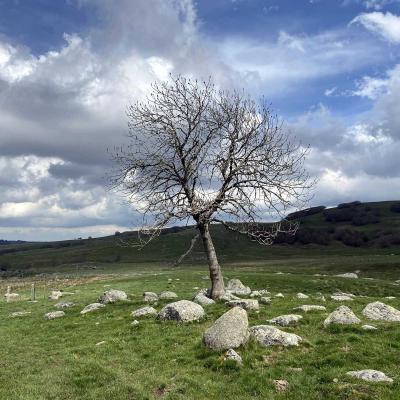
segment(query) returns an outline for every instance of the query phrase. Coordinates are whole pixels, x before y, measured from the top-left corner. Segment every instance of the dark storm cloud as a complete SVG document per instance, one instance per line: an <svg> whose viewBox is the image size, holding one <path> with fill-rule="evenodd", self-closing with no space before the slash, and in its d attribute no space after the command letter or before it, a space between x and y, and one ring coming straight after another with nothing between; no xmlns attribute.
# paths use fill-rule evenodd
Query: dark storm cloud
<svg viewBox="0 0 400 400"><path fill-rule="evenodd" d="M108 184L107 174L111 167L111 163L105 163L101 166L73 163L70 162L65 164L51 164L49 168L49 172L51 176L62 181L69 180L77 180L82 179L85 185L95 185L104 186Z"/></svg>

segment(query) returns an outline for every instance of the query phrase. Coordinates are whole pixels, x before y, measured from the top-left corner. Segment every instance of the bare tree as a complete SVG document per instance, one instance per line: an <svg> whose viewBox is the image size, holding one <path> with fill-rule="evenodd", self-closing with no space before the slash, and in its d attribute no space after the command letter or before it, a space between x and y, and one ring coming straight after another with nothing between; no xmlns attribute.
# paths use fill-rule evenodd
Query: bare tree
<svg viewBox="0 0 400 400"><path fill-rule="evenodd" d="M224 295L224 283L210 231L211 223L221 223L227 228L246 235L262 244L271 244L279 232L295 233L297 225L282 218L286 211L304 201L312 184L304 168L304 160L307 150L289 140L278 119L263 102L258 104L242 92L226 92L217 90L210 80L201 82L179 76L166 82L152 84L152 93L145 101L136 103L128 107L130 145L114 152L115 170L112 178L113 186L121 190L143 215L143 226L140 232L140 243L142 247L161 233L162 229L178 221L195 222L199 233L192 239L190 250L194 245L196 238L201 237L208 260L210 276L212 285L210 295L214 299ZM279 222L272 224L260 224L267 212L279 217Z"/></svg>

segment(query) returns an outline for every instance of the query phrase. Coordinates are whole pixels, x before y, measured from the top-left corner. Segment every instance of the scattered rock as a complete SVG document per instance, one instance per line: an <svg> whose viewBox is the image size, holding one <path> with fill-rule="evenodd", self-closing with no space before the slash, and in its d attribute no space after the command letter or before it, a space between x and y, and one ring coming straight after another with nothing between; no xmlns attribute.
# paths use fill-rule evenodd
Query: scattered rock
<svg viewBox="0 0 400 400"><path fill-rule="evenodd" d="M98 300L98 302L102 304L106 304L113 303L118 301L127 300L128 296L127 295L124 291L118 290L110 290L103 293Z"/></svg>
<svg viewBox="0 0 400 400"><path fill-rule="evenodd" d="M364 324L366 325L362 325L362 329L365 330L377 330L378 328L372 325Z"/></svg>
<svg viewBox="0 0 400 400"><path fill-rule="evenodd" d="M293 309L295 311L311 312L312 311L326 311L326 307L325 306L317 305L301 305L303 306L299 306Z"/></svg>
<svg viewBox="0 0 400 400"><path fill-rule="evenodd" d="M391 322L400 322L400 311L392 306L383 303L378 301L369 304L362 310L362 314L367 318L371 320L377 320Z"/></svg>
<svg viewBox="0 0 400 400"><path fill-rule="evenodd" d="M135 321L132 321L131 325L133 326L137 326L141 323L137 320L133 320Z"/></svg>
<svg viewBox="0 0 400 400"><path fill-rule="evenodd" d="M302 341L301 337L295 334L285 332L273 326L267 325L258 325L250 328L250 332L251 336L255 338L261 345L266 346L280 345L283 346L297 346Z"/></svg>
<svg viewBox="0 0 400 400"><path fill-rule="evenodd" d="M14 312L10 314L10 317L23 317L31 314L31 312L29 311L17 311L19 312Z"/></svg>
<svg viewBox="0 0 400 400"><path fill-rule="evenodd" d="M158 295L156 293L152 292L144 292L143 297L144 302L153 303L158 301Z"/></svg>
<svg viewBox="0 0 400 400"><path fill-rule="evenodd" d="M100 303L93 303L88 305L79 313L81 314L85 314L99 309L105 307L105 305Z"/></svg>
<svg viewBox="0 0 400 400"><path fill-rule="evenodd" d="M204 294L202 293L198 293L198 294L194 296L193 300L194 302L204 306L209 305L215 304L215 301Z"/></svg>
<svg viewBox="0 0 400 400"><path fill-rule="evenodd" d="M270 304L271 302L271 298L269 297L261 297L259 301L262 304Z"/></svg>
<svg viewBox="0 0 400 400"><path fill-rule="evenodd" d="M235 361L236 362L241 365L242 363L242 359L240 355L234 350L233 349L229 349L225 354L224 357L224 361L231 360Z"/></svg>
<svg viewBox="0 0 400 400"><path fill-rule="evenodd" d="M57 300L63 296L63 293L59 290L52 290L49 296L48 295L48 299L53 300Z"/></svg>
<svg viewBox="0 0 400 400"><path fill-rule="evenodd" d="M132 312L131 315L133 317L154 316L158 315L157 314L157 310L150 306L146 306L138 309Z"/></svg>
<svg viewBox="0 0 400 400"><path fill-rule="evenodd" d="M239 307L234 307L217 319L211 327L204 332L203 341L208 348L218 351L236 348L246 343L249 337L247 312L243 309Z"/></svg>
<svg viewBox="0 0 400 400"><path fill-rule="evenodd" d="M72 302L60 302L56 304L53 306L59 309L69 308L74 306L75 304Z"/></svg>
<svg viewBox="0 0 400 400"><path fill-rule="evenodd" d="M237 306L245 309L246 310L257 310L259 309L259 305L258 300L254 299L240 299L238 300L232 300L228 302L227 303L228 306L233 307L237 307Z"/></svg>
<svg viewBox="0 0 400 400"><path fill-rule="evenodd" d="M284 295L281 293L279 293L274 296L277 298L284 298Z"/></svg>
<svg viewBox="0 0 400 400"><path fill-rule="evenodd" d="M342 274L338 274L334 276L339 277L346 278L357 279L358 277L359 276L355 273L344 273Z"/></svg>
<svg viewBox="0 0 400 400"><path fill-rule="evenodd" d="M345 295L331 295L330 298L335 301L352 301L353 299L352 297Z"/></svg>
<svg viewBox="0 0 400 400"><path fill-rule="evenodd" d="M65 312L63 311L53 311L55 312L50 312L45 314L44 318L47 320L51 320L65 316Z"/></svg>
<svg viewBox="0 0 400 400"><path fill-rule="evenodd" d="M273 380L273 382L277 391L280 392L281 392L285 391L289 389L289 385L288 381L280 379L278 380Z"/></svg>
<svg viewBox="0 0 400 400"><path fill-rule="evenodd" d="M12 293L11 290L11 285L7 286L7 291L5 295L3 296L6 298L6 302L8 303L12 301L19 300L19 294L17 293Z"/></svg>
<svg viewBox="0 0 400 400"><path fill-rule="evenodd" d="M356 378L371 382L383 382L392 383L393 379L386 376L386 374L380 371L369 369L365 369L367 370L351 371L347 372L346 374L355 378Z"/></svg>
<svg viewBox="0 0 400 400"><path fill-rule="evenodd" d="M178 296L175 292L169 291L164 291L160 293L159 298L159 299L168 300L172 300L178 298Z"/></svg>
<svg viewBox="0 0 400 400"><path fill-rule="evenodd" d="M335 292L331 295L338 296L346 296L354 298L356 297L353 293L349 293L340 291L336 292Z"/></svg>
<svg viewBox="0 0 400 400"><path fill-rule="evenodd" d="M224 301L239 300L240 298L229 291L225 291L224 297L223 295L220 299L220 300Z"/></svg>
<svg viewBox="0 0 400 400"><path fill-rule="evenodd" d="M179 322L185 322L196 321L202 318L205 314L204 310L201 305L187 300L181 300L176 302L168 304L157 314L157 319L162 320L173 320Z"/></svg>
<svg viewBox="0 0 400 400"><path fill-rule="evenodd" d="M301 293L297 293L296 297L299 299L305 299L309 298L309 296L305 294Z"/></svg>
<svg viewBox="0 0 400 400"><path fill-rule="evenodd" d="M20 295L16 293L6 293L5 296L6 302L9 302L16 301L20 300Z"/></svg>
<svg viewBox="0 0 400 400"><path fill-rule="evenodd" d="M96 346L98 346L102 345L106 343L106 341L102 341L97 343L96 342Z"/></svg>
<svg viewBox="0 0 400 400"><path fill-rule="evenodd" d="M321 295L320 295L316 297L316 300L323 301L321 302L326 302L326 300L325 296Z"/></svg>
<svg viewBox="0 0 400 400"><path fill-rule="evenodd" d="M239 279L232 279L228 281L226 288L226 289L230 292L237 295L248 295L251 293L251 289L243 284Z"/></svg>
<svg viewBox="0 0 400 400"><path fill-rule="evenodd" d="M361 323L361 321L348 306L340 306L335 310L325 319L324 324L326 326L330 324L342 324L346 325L353 324L357 324Z"/></svg>
<svg viewBox="0 0 400 400"><path fill-rule="evenodd" d="M258 297L267 296L271 294L268 290L264 289L260 289L262 290L256 290L251 292L250 296L251 298L256 297Z"/></svg>
<svg viewBox="0 0 400 400"><path fill-rule="evenodd" d="M288 326L295 325L297 324L299 320L303 318L301 315L293 314L290 314L286 315L282 315L274 318L270 320L267 322L282 326Z"/></svg>
<svg viewBox="0 0 400 400"><path fill-rule="evenodd" d="M386 296L385 299L389 300L393 300L397 298L394 296Z"/></svg>

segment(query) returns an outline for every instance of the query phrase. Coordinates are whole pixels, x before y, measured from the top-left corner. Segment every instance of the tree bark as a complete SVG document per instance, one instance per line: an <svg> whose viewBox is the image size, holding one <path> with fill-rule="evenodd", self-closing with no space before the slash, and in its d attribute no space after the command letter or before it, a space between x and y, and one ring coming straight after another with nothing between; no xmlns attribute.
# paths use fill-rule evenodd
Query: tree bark
<svg viewBox="0 0 400 400"><path fill-rule="evenodd" d="M199 224L198 226L204 247L207 256L209 267L209 271L211 282L211 288L210 297L213 299L217 299L221 297L225 294L224 283L220 266L218 262L217 256L210 233L209 228L209 224Z"/></svg>

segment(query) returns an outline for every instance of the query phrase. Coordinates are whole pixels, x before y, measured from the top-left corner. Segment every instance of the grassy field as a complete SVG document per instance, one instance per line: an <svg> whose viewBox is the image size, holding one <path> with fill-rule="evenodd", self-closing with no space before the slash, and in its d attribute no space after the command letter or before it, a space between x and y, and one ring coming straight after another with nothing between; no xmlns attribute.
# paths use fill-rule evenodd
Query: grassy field
<svg viewBox="0 0 400 400"><path fill-rule="evenodd" d="M282 329L288 332L295 332L305 339L298 348L262 347L251 341L238 350L244 360L242 368L222 361L221 354L205 349L201 341L203 332L228 308L222 303L206 307L206 318L200 322L185 325L158 322L151 318L141 320L139 327L131 326L131 312L143 305L142 293L146 290L159 292L168 289L175 291L181 299L190 299L196 288L207 286L205 265L186 265L172 269L159 263L107 263L98 265L96 270L79 271L69 270L52 275L1 281L0 290L4 293L7 283L28 299L31 282L36 281L38 302L0 303L0 399L18 400L67 399L241 399L400 399L400 324L373 323L380 328L375 332L363 331L360 327L324 328L322 324L327 312L307 313L297 327ZM249 312L250 325L262 324L272 317L289 313L296 306L303 304L323 304L315 299L299 300L294 297L298 291L314 296L321 292L328 298L325 304L329 312L341 305L328 299L329 294L338 290L349 291L359 296L349 305L360 318L361 310L367 303L388 296L397 296L395 300L384 300L400 309L400 287L393 282L400 278L400 255L391 253L345 255L322 253L313 257L304 252L294 257L278 257L247 262L239 257L237 262L224 263L225 278L238 278L253 289L269 289L273 294L283 292L285 299L273 299L272 305L261 305L260 312ZM130 299L83 316L78 313L85 305L95 301L101 293L110 288L126 290ZM52 287L75 293L62 299L74 301L77 306L66 310L66 317L46 322L43 314L56 309L47 296ZM368 368L381 370L394 379L393 385L375 384L355 380L346 376L347 371ZM333 277L335 273L360 270L360 279L354 280ZM273 384L273 379L286 379L290 385L289 391L278 393ZM10 318L9 313L22 310L31 311L30 315L19 318ZM166 302L160 302L156 308L160 309ZM315 276L316 272L330 276ZM294 373L291 368L303 368Z"/></svg>

